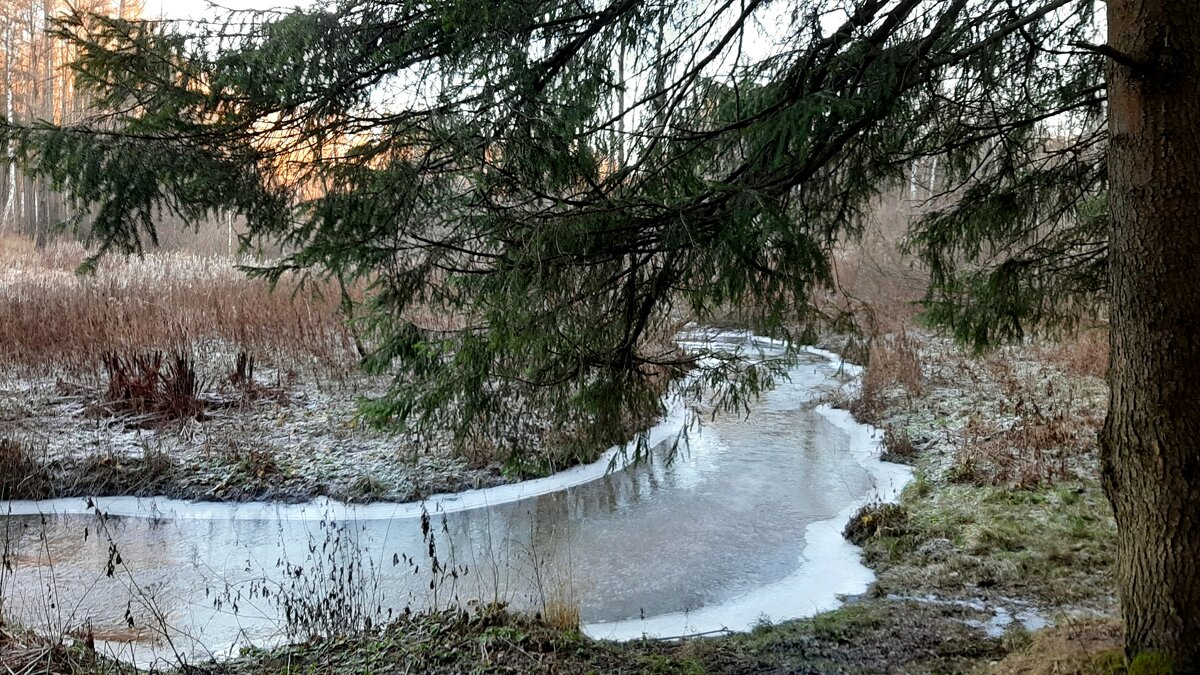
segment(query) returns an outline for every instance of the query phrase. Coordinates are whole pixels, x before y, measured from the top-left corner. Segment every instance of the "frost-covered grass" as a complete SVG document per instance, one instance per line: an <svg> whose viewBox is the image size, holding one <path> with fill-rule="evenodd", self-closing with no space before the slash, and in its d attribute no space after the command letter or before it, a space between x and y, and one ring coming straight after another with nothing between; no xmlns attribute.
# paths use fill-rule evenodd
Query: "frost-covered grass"
<svg viewBox="0 0 1200 675"><path fill-rule="evenodd" d="M880 356L922 366L919 380L877 376L878 386L866 388L867 401L844 401L846 407L864 409L888 431L890 457L915 465L917 478L902 495L899 512L863 542L867 564L875 569L879 580L872 594L880 598L917 598L932 603L1003 607L1010 616L1023 612L1062 627L1084 621L1113 622L1116 608L1113 576L1117 533L1111 510L1099 483L1097 432L1102 422L1107 391L1094 362L1103 362L1103 342L1095 332L1058 342L1032 342L973 357L941 337L908 333L909 342L899 357L884 350L873 350L871 367L894 373L896 364L874 362ZM1002 625L1014 647L1028 642L1018 621Z"/></svg>
<svg viewBox="0 0 1200 675"><path fill-rule="evenodd" d="M420 447L408 433L368 428L359 418L359 399L384 393L388 376L368 376L359 369L357 349L340 307L340 288L317 285L296 290L295 279L285 277L274 291L264 281L251 279L228 257L156 251L141 257L112 255L102 259L94 276L74 273L88 253L80 244L61 242L39 249L25 239L0 239L0 417L0 442L23 451L9 453L6 494L31 498L68 495L151 494L222 500L265 498L296 500L323 493L351 500L406 499L502 482L485 457L470 465L439 438L426 438ZM113 370L102 363L154 362L158 353L168 360L178 353L195 366L194 396L217 403L194 414L149 422L123 398L113 399ZM238 369L249 358L255 366Z"/></svg>
<svg viewBox="0 0 1200 675"><path fill-rule="evenodd" d="M995 594L1031 599L1050 612L1083 609L1111 609L1112 573L1115 549L1115 523L1098 484L1080 482L1039 489L1015 490L1002 487L951 484L932 489L919 483L906 492L903 502L907 515L904 525L865 542L867 560L879 573L878 593L937 594L953 597L985 597Z"/></svg>

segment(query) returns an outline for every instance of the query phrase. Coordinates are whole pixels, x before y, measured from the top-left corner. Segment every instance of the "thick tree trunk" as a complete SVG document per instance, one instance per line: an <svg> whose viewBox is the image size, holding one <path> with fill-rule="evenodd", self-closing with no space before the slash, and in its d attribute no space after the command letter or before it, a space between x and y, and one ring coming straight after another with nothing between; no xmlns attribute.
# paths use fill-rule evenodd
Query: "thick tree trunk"
<svg viewBox="0 0 1200 675"><path fill-rule="evenodd" d="M1200 0L1110 0L1108 4L1109 46L1122 56L1110 62L1109 93L1110 138L1109 155L1110 198L1111 334L1110 408L1102 437L1104 486L1114 507L1118 528L1118 583L1129 655L1156 650L1174 659L1179 672L1200 672L1200 213Z"/></svg>

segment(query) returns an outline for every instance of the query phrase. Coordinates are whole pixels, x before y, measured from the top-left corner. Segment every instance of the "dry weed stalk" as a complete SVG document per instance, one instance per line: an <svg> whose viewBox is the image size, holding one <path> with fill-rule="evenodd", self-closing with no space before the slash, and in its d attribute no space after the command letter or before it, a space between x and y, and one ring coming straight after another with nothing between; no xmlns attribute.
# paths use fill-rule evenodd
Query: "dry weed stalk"
<svg viewBox="0 0 1200 675"><path fill-rule="evenodd" d="M871 422L879 421L887 405L887 398L898 391L910 402L924 393L924 378L919 350L916 340L902 328L899 332L874 336L869 342L867 362L858 397L850 403L849 409L860 421Z"/></svg>
<svg viewBox="0 0 1200 675"><path fill-rule="evenodd" d="M1053 379L1040 382L1031 377L1019 377L1009 359L995 358L989 361L990 376L999 387L1001 398L999 403L1009 420L989 420L976 415L958 432L960 453L949 477L953 480L981 485L1008 485L1020 488L1038 487L1076 478L1083 466L1095 456L1096 436L1101 420L1099 411L1089 410L1069 392L1061 392Z"/></svg>
<svg viewBox="0 0 1200 675"><path fill-rule="evenodd" d="M92 408L93 414L126 417L126 426L134 426L156 424L168 421L202 417L206 404L199 397L205 385L196 376L194 360L181 352L175 352L166 363L161 352L123 357L115 353L104 354L102 361L108 380L107 389L102 401Z"/></svg>
<svg viewBox="0 0 1200 675"><path fill-rule="evenodd" d="M31 447L12 438L0 438L0 501L15 499L42 499L54 495L51 477L43 464L35 455Z"/></svg>
<svg viewBox="0 0 1200 675"><path fill-rule="evenodd" d="M1056 365L1069 375L1102 378L1106 377L1109 364L1109 343L1108 330L1103 328L1084 331L1061 339L1050 348L1041 350L1041 356L1047 361Z"/></svg>
<svg viewBox="0 0 1200 675"><path fill-rule="evenodd" d="M107 257L93 276L77 276L73 270L87 254L79 245L65 243L31 251L9 240L0 240L0 317L0 353L5 353L7 368L71 374L91 373L102 355L109 353L143 353L220 341L288 363L317 364L341 371L356 360L352 335L344 323L338 292L318 284L305 291L287 292L294 279L285 279L274 293L266 282L247 278L228 258L199 256L182 253L155 253L140 257Z"/></svg>

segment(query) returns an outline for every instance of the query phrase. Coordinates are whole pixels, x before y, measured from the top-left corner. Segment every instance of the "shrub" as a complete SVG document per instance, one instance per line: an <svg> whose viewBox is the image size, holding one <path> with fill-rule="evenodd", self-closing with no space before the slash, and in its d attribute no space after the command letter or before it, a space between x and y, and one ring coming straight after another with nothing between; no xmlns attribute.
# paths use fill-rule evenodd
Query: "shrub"
<svg viewBox="0 0 1200 675"><path fill-rule="evenodd" d="M870 342L867 361L858 398L850 404L849 410L858 420L869 423L878 421L884 408L884 397L894 390L901 389L908 399L921 396L924 391L924 380L921 362L916 341L903 331L891 334L876 336Z"/></svg>
<svg viewBox="0 0 1200 675"><path fill-rule="evenodd" d="M903 506L898 504L882 503L864 505L848 522L843 532L843 536L852 543L862 546L867 540L877 536L895 536L903 533L907 520L907 513Z"/></svg>

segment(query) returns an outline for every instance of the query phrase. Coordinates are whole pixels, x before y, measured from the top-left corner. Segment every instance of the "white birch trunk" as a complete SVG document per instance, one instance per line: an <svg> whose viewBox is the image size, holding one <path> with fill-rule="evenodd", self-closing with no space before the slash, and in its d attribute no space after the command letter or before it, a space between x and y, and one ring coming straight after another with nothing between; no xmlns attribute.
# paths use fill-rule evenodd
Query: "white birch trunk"
<svg viewBox="0 0 1200 675"><path fill-rule="evenodd" d="M15 148L10 144L7 150L8 168L8 190L2 216L3 229L7 231L13 228L15 213L16 177ZM12 43L12 26L7 24L4 31L4 50L5 66L4 77L6 93L6 118L11 121L14 115L14 103L12 63L13 54Z"/></svg>

